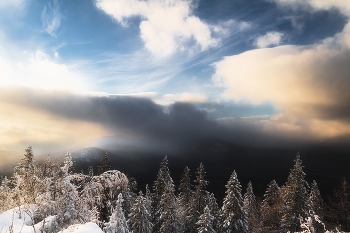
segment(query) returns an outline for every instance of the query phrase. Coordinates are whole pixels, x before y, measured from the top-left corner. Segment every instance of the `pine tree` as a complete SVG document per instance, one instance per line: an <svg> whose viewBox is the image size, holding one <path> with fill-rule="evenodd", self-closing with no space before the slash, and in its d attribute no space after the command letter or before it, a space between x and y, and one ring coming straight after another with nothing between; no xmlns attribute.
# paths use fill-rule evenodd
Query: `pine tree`
<svg viewBox="0 0 350 233"><path fill-rule="evenodd" d="M170 176L170 172L168 166L168 160L166 155L165 157L160 164L160 168L158 172L157 177L154 183L153 188L153 202L156 207L159 204L161 197L165 190L165 188L167 184L170 180L172 180Z"/></svg>
<svg viewBox="0 0 350 233"><path fill-rule="evenodd" d="M257 230L260 226L259 225L259 216L257 208L256 198L253 192L252 184L253 183L249 182L247 188L247 190L244 196L244 209L247 214L248 228L249 232L257 232Z"/></svg>
<svg viewBox="0 0 350 233"><path fill-rule="evenodd" d="M89 166L88 169L88 175L91 177L95 176L94 175L93 166Z"/></svg>
<svg viewBox="0 0 350 233"><path fill-rule="evenodd" d="M191 188L189 168L185 167L183 174L182 174L179 186L179 195L178 199L179 205L179 214L184 226L184 232L188 232L190 228L192 228L188 220L189 214L189 209L191 201L192 192Z"/></svg>
<svg viewBox="0 0 350 233"><path fill-rule="evenodd" d="M205 207L208 203L207 202L208 193L206 190L206 185L207 187L209 181L205 180L205 174L206 174L203 163L200 163L200 165L197 170L196 173L196 178L194 181L194 189L192 199L190 206L188 215L189 215L188 219L190 226L193 226L189 230L189 232L196 232L197 230L195 226L196 222L198 221L199 217L203 212Z"/></svg>
<svg viewBox="0 0 350 233"><path fill-rule="evenodd" d="M348 183L345 178L344 178L340 184L340 185L335 191L327 206L327 216L331 221L336 222L341 224L340 229L347 232L350 230L350 187Z"/></svg>
<svg viewBox="0 0 350 233"><path fill-rule="evenodd" d="M47 177L45 181L46 187L45 191L36 198L37 209L36 210L34 214L37 219L41 220L47 217L48 216L53 215L55 212L55 203L52 199L51 192L51 186L52 184L51 177Z"/></svg>
<svg viewBox="0 0 350 233"><path fill-rule="evenodd" d="M165 157L160 164L160 168L158 172L157 177L154 183L153 188L153 197L152 195L153 200L152 200L154 215L153 217L154 229L155 232L159 232L161 225L159 221L160 217L160 215L162 212L160 204L161 199L166 190L166 186L170 183L172 184L173 182L172 178L170 176L170 172L168 166L168 160L166 155Z"/></svg>
<svg viewBox="0 0 350 233"><path fill-rule="evenodd" d="M100 164L102 165L98 166L98 174L101 174L107 171L111 170L111 164L107 153L105 153L103 158L101 159Z"/></svg>
<svg viewBox="0 0 350 233"><path fill-rule="evenodd" d="M175 191L173 182L171 181L166 184L164 192L159 203L160 207L158 211L160 212L159 215L159 219L158 223L160 224L160 228L158 232L163 233L168 233L170 232L175 233L182 232L182 228L179 222L179 216L177 210L176 199L174 191Z"/></svg>
<svg viewBox="0 0 350 233"><path fill-rule="evenodd" d="M316 215L321 219L323 219L324 215L323 210L323 200L320 193L317 183L314 179L312 185L311 183L310 194L310 199L312 207L313 210L315 215Z"/></svg>
<svg viewBox="0 0 350 233"><path fill-rule="evenodd" d="M197 223L196 223L198 226L198 233L216 233L216 232L213 227L214 216L211 215L210 210L208 206L206 206L202 215L201 214Z"/></svg>
<svg viewBox="0 0 350 233"><path fill-rule="evenodd" d="M72 224L81 222L80 219L81 216L84 216L84 214L80 212L81 208L80 202L80 198L78 192L73 184L72 185L68 176L67 176L63 178L62 184L60 189L61 193L56 202L56 206L55 208L57 211L57 220L60 226L63 228Z"/></svg>
<svg viewBox="0 0 350 233"><path fill-rule="evenodd" d="M313 212L313 216L310 218L313 224L311 227L312 227L317 231L315 232L320 232L324 231L324 226L322 223L323 219L324 221L323 201L317 184L315 180L314 179L312 185L311 183L310 192L310 200Z"/></svg>
<svg viewBox="0 0 350 233"><path fill-rule="evenodd" d="M123 198L121 192L118 196L118 199L115 208L110 217L110 221L109 222L105 224L104 231L104 232L109 233L129 233L129 229L128 226L122 207Z"/></svg>
<svg viewBox="0 0 350 233"><path fill-rule="evenodd" d="M68 151L65 155L64 164L62 168L61 169L64 175L65 176L66 176L73 173L74 171L74 163L72 159L71 153L69 152Z"/></svg>
<svg viewBox="0 0 350 233"><path fill-rule="evenodd" d="M282 201L280 193L280 189L277 184L275 180L272 180L269 184L264 195L263 200L261 206L261 213L263 228L266 232L277 232L279 228L281 219L281 215L280 211L282 207Z"/></svg>
<svg viewBox="0 0 350 233"><path fill-rule="evenodd" d="M294 166L291 170L289 174L288 179L283 189L283 200L284 206L282 210L283 215L281 221L281 231L284 232L291 231L293 232L301 230L300 225L300 218L304 219L310 216L312 209L309 197L308 191L309 187L305 179L305 174L303 170L302 162L300 158L300 154L298 153L294 161Z"/></svg>
<svg viewBox="0 0 350 233"><path fill-rule="evenodd" d="M150 216L151 221L153 220L153 216L152 199L152 195L149 188L148 184L146 184L145 193L145 207Z"/></svg>
<svg viewBox="0 0 350 233"><path fill-rule="evenodd" d="M208 207L212 216L214 217L213 224L212 223L214 230L219 231L220 227L219 225L220 223L220 219L221 211L217 203L217 201L213 193L209 193L207 200L208 198L207 204L208 202Z"/></svg>
<svg viewBox="0 0 350 233"><path fill-rule="evenodd" d="M153 226L151 222L151 215L147 207L147 201L145 197L144 198L141 191L135 201L135 203L131 209L131 214L130 212L128 223L132 232L139 233L151 233L152 231Z"/></svg>
<svg viewBox="0 0 350 233"><path fill-rule="evenodd" d="M244 201L243 203L243 198L241 192L241 186L238 180L236 172L234 171L231 176L226 186L227 190L226 191L226 195L224 199L221 214L221 220L222 220L220 232L235 233L247 233L248 231L247 215L243 207Z"/></svg>
<svg viewBox="0 0 350 233"><path fill-rule="evenodd" d="M35 202L35 198L37 193L37 187L38 181L36 176L35 175L35 159L33 151L31 146L29 146L25 151L24 157L21 162L14 169L15 175L16 173L15 179L17 177L18 179L13 181L18 183L17 184L18 188L21 193L18 200L20 204L32 204Z"/></svg>
<svg viewBox="0 0 350 233"><path fill-rule="evenodd" d="M9 185L10 182L6 176L3 179L2 177L0 188L0 213L7 210L12 208L16 206L14 204L13 201L13 189L12 191Z"/></svg>
<svg viewBox="0 0 350 233"><path fill-rule="evenodd" d="M99 213L99 220L103 221L107 221L112 214L113 208L116 204L119 194L127 192L128 190L129 183L126 175L116 170L111 170L97 176L91 177L90 181L86 184L81 192L81 196L85 199L86 208L90 210L96 205Z"/></svg>

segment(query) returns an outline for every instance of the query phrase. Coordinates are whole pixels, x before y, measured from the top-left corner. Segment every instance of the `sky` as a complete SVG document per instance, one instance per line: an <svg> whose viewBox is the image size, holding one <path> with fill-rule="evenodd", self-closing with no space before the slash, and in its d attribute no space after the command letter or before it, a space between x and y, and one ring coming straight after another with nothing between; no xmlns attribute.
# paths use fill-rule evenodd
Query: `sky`
<svg viewBox="0 0 350 233"><path fill-rule="evenodd" d="M101 138L114 137L142 140L151 139L159 143L179 143L196 138L212 136L245 145L273 147L314 144L348 144L350 140L350 2L342 0L116 0L15 0L0 2L0 154L4 163L31 144L37 153L45 153L98 144Z"/></svg>

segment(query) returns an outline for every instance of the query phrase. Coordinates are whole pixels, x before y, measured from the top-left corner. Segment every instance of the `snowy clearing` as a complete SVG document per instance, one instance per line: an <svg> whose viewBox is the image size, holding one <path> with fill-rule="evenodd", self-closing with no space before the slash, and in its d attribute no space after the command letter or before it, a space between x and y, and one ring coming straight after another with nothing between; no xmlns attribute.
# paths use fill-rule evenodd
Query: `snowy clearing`
<svg viewBox="0 0 350 233"><path fill-rule="evenodd" d="M0 233L16 232L27 233L33 233L40 232L44 225L46 227L50 226L52 221L55 220L55 216L49 216L44 220L34 225L31 217L36 207L35 205L31 205L24 207L24 206L11 209L0 214ZM69 226L68 228L61 231L58 233L87 233L85 232L94 233L104 233L95 223L89 222L84 224L77 224Z"/></svg>

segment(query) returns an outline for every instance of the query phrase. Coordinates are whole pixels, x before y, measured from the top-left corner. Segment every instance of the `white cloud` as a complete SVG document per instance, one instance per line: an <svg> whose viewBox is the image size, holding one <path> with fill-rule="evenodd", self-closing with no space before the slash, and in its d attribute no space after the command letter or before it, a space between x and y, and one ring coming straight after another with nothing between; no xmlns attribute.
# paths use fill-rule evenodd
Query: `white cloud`
<svg viewBox="0 0 350 233"><path fill-rule="evenodd" d="M256 46L259 48L265 48L271 46L276 46L281 44L282 36L283 38L283 33L272 31L274 32L269 32L267 33L263 36L257 38L255 42Z"/></svg>
<svg viewBox="0 0 350 233"><path fill-rule="evenodd" d="M0 78L0 86L22 86L41 89L62 90L83 91L87 90L87 84L83 81L83 77L78 73L71 70L64 64L60 64L54 61L45 53L37 50L34 54L22 54L22 59L14 60L0 56L0 65L2 68L2 74Z"/></svg>
<svg viewBox="0 0 350 233"><path fill-rule="evenodd" d="M127 20L132 17L141 17L140 29L141 37L145 44L145 47L153 54L159 57L165 57L173 54L178 51L184 51L188 49L188 45L194 45L200 50L205 50L218 44L219 40L212 37L212 30L210 26L197 17L193 15L192 8L193 10L192 1L166 0L150 0L146 1L134 0L122 0L118 1L112 0L96 0L96 6L107 14L114 18L117 22L125 26L127 25Z"/></svg>
<svg viewBox="0 0 350 233"><path fill-rule="evenodd" d="M46 32L51 35L51 36L56 37L56 33L60 26L61 22L61 18L62 16L60 10L59 4L57 0L53 0L53 5L49 4L46 6L44 8L41 15L41 18L43 26L44 27Z"/></svg>
<svg viewBox="0 0 350 233"><path fill-rule="evenodd" d="M258 104L268 100L275 105L280 114L262 123L262 127L271 131L278 131L280 135L288 135L292 134L296 137L305 138L305 135L315 138L337 137L350 134L350 123L343 119L349 116L348 110L350 106L349 95L350 81L349 77L350 49L350 24L346 24L344 31L318 44L307 46L280 46L249 51L233 56L229 56L214 64L216 70L212 80L216 85L226 88L222 97L236 101L243 100Z"/></svg>

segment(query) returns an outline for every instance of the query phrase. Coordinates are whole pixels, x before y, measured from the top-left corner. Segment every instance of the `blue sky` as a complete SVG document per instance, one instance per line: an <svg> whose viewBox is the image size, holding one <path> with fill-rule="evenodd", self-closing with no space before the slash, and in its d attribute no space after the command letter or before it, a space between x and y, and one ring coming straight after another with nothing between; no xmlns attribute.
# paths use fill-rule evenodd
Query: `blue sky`
<svg viewBox="0 0 350 233"><path fill-rule="evenodd" d="M350 132L349 113L346 109L350 106L349 96L350 78L347 64L350 60L350 4L341 0L250 0L189 0L185 1L165 0L77 0L73 1L53 0L16 0L0 3L0 88L2 92L0 99L4 106L0 112L2 142L0 151L22 151L26 144L34 144L40 151L61 149L104 136L119 135L131 137L147 137L147 132L139 129L122 129L117 121L112 123L119 127L112 127L103 120L87 119L78 114L70 116L54 109L58 104L70 106L71 101L61 103L57 96L68 96L73 100L77 98L113 98L121 102L124 98L149 99L166 114L176 102L193 106L194 110L205 114L205 119L225 129L226 139L246 143L246 137L283 138L284 142L306 141L319 142L348 138ZM41 106L37 98L51 100ZM244 140L236 135L246 130ZM87 130L92 134L86 135Z"/></svg>

